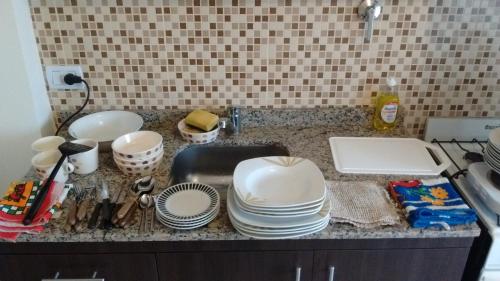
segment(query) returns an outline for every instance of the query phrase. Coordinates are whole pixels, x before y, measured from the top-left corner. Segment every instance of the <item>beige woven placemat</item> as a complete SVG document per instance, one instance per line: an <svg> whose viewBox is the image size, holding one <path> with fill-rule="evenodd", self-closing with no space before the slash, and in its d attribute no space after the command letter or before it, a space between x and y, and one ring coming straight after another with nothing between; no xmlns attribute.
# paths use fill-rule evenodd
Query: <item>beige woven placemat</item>
<svg viewBox="0 0 500 281"><path fill-rule="evenodd" d="M383 186L371 181L352 182L344 181L329 181L327 184L331 193L331 198L332 206L331 215L334 222L349 223L359 227L370 228L385 225L392 225L400 223L400 218L395 207L392 203L387 192Z"/></svg>

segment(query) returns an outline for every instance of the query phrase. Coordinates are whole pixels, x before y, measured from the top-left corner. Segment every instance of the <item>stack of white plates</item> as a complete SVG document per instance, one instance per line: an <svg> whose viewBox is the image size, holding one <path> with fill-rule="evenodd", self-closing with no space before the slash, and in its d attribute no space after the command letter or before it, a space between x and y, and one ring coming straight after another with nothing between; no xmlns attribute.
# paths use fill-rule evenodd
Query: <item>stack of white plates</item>
<svg viewBox="0 0 500 281"><path fill-rule="evenodd" d="M290 238L314 233L321 230L327 226L330 218L329 214L331 207L329 198L326 194L325 181L322 173L314 163L307 159L291 157L264 157L247 160L239 163L234 172L233 187L229 189L227 203L229 217L233 225L240 233L254 238L273 239Z"/></svg>
<svg viewBox="0 0 500 281"><path fill-rule="evenodd" d="M207 185L196 183L182 183L170 187L163 191L158 197L156 203L156 217L161 223L168 227L176 229L185 230L197 228L206 225L216 218L220 208L220 197L217 191L212 187Z"/></svg>
<svg viewBox="0 0 500 281"><path fill-rule="evenodd" d="M494 171L500 174L500 128L498 128L491 131L489 137L486 149L484 155L484 159L488 166Z"/></svg>

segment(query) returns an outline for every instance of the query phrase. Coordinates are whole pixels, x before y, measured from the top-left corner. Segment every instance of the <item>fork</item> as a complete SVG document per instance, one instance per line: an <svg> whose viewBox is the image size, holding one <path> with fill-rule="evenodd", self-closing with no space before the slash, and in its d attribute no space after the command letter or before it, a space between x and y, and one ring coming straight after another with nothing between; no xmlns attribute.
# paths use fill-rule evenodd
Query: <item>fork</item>
<svg viewBox="0 0 500 281"><path fill-rule="evenodd" d="M76 214L77 216L77 206L78 202L80 202L85 191L78 186L74 186L72 190L74 195L74 199L70 202L70 204L68 208L68 213L66 223L64 227L65 231L70 231L72 227L76 224L77 219Z"/></svg>

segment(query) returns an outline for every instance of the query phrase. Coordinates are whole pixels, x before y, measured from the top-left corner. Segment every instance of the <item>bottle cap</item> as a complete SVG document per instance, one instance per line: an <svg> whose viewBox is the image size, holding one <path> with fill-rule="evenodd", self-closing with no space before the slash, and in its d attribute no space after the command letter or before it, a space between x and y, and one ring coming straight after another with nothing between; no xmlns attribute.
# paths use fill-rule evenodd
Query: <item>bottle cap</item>
<svg viewBox="0 0 500 281"><path fill-rule="evenodd" d="M388 77L386 81L386 84L390 87L392 88L393 87L397 85L397 81L395 77Z"/></svg>

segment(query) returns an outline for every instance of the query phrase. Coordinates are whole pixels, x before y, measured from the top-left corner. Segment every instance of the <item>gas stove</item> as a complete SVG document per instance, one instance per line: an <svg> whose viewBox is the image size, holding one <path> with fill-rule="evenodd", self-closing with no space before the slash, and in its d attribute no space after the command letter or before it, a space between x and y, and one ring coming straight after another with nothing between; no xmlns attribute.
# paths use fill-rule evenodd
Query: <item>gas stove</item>
<svg viewBox="0 0 500 281"><path fill-rule="evenodd" d="M500 186L499 182L500 176L489 167L484 161L484 154L487 148L488 137L491 130L500 127L500 118L428 118L425 136L425 140L438 146L449 158L452 164L444 173L454 185L471 207L475 209L481 221L482 234L474 243L481 246L472 248L469 258L468 267L465 271L463 280L479 280L483 281L490 280L500 281Z"/></svg>

